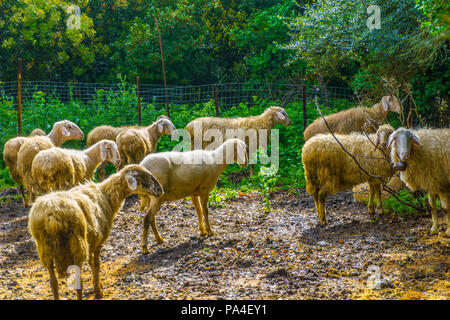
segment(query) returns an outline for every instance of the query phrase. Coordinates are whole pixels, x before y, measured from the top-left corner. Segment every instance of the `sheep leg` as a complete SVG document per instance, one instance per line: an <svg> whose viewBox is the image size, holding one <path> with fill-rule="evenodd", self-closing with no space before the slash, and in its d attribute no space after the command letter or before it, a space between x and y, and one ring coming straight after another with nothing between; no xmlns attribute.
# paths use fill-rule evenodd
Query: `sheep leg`
<svg viewBox="0 0 450 320"><path fill-rule="evenodd" d="M80 276L80 280L79 278L80 283L80 287L76 289L77 295L77 300L82 300L82 282L81 273ZM81 271L81 268L80 269Z"/></svg>
<svg viewBox="0 0 450 320"><path fill-rule="evenodd" d="M250 172L249 171L249 176L253 176L254 175L254 171L253 164L249 164L249 168Z"/></svg>
<svg viewBox="0 0 450 320"><path fill-rule="evenodd" d="M19 194L21 195L22 199L25 199L25 192L24 188L22 184L19 184L17 189L18 189Z"/></svg>
<svg viewBox="0 0 450 320"><path fill-rule="evenodd" d="M382 204L381 192L382 188L381 189L381 184L377 183L373 185L375 186L374 187L377 201L376 212L379 216L380 215L384 214L384 210Z"/></svg>
<svg viewBox="0 0 450 320"><path fill-rule="evenodd" d="M436 195L434 194L429 194L428 197L428 201L431 208L432 223L432 227L429 234L434 235L438 234L438 226L439 226L436 208Z"/></svg>
<svg viewBox="0 0 450 320"><path fill-rule="evenodd" d="M202 208L203 216L206 227L206 231L208 236L213 236L214 234L212 230L211 229L209 221L209 213L208 202L209 194L205 196L200 196L200 200Z"/></svg>
<svg viewBox="0 0 450 320"><path fill-rule="evenodd" d="M324 226L325 225L327 224L326 213L326 201L327 193L324 191L319 191L318 194L318 201L317 199L318 207L318 214L320 225Z"/></svg>
<svg viewBox="0 0 450 320"><path fill-rule="evenodd" d="M446 212L447 228L445 235L446 237L450 237L450 216L449 203L449 199L448 195L443 194L439 194L439 195L441 202L442 207L445 211Z"/></svg>
<svg viewBox="0 0 450 320"><path fill-rule="evenodd" d="M374 184L369 183L369 191L370 193L368 205L368 212L371 216L372 215L375 213L374 208L375 188L376 189Z"/></svg>
<svg viewBox="0 0 450 320"><path fill-rule="evenodd" d="M105 169L108 162L107 161L103 161L100 165L98 169L98 171L99 181L103 181L105 179L106 175L106 171Z"/></svg>
<svg viewBox="0 0 450 320"><path fill-rule="evenodd" d="M100 249L96 249L94 252L92 262L92 266L91 266L93 274L93 281L94 295L95 299L100 299L103 297L102 286L99 278L100 264Z"/></svg>
<svg viewBox="0 0 450 320"><path fill-rule="evenodd" d="M203 221L203 214L201 205L199 201L199 197L197 196L191 196L191 200L195 208L196 212L198 216L198 225L200 232L201 236L205 236L208 234L205 229L205 227Z"/></svg>
<svg viewBox="0 0 450 320"><path fill-rule="evenodd" d="M144 221L143 232L141 242L141 246L143 253L144 254L148 254L148 247L147 249L148 241L148 229L150 225L151 225L155 240L157 244L160 244L164 242L163 238L160 235L157 229L155 219L155 215L158 211L160 207L161 203L160 202L156 200L156 201L152 198L149 208L149 210L146 215L145 214Z"/></svg>
<svg viewBox="0 0 450 320"><path fill-rule="evenodd" d="M59 300L58 282L55 274L54 267L52 266L48 268L50 279L50 283L53 295L55 300Z"/></svg>

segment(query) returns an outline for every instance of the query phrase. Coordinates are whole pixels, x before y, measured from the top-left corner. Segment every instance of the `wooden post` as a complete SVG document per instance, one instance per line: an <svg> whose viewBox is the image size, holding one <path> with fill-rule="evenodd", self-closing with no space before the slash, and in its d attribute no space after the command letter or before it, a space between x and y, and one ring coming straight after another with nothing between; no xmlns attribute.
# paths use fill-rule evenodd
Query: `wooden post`
<svg viewBox="0 0 450 320"><path fill-rule="evenodd" d="M164 57L162 43L159 26L157 20L156 16L155 18L155 24L157 29L160 47L161 57L162 65L163 77L165 93L166 106L167 110L167 114L170 119L170 111L168 101L168 97L166 79L165 66L164 61Z"/></svg>
<svg viewBox="0 0 450 320"><path fill-rule="evenodd" d="M18 135L21 136L22 134L22 122L21 120L22 116L21 112L22 100L22 88L21 84L22 76L22 58L19 58L18 61L18 90L17 94L18 110Z"/></svg>
<svg viewBox="0 0 450 320"><path fill-rule="evenodd" d="M141 114L140 97L140 78L141 77L137 76L137 99L138 117L138 125L141 126Z"/></svg>
<svg viewBox="0 0 450 320"><path fill-rule="evenodd" d="M216 116L216 117L220 117L220 113L219 108L220 104L218 98L217 88L216 84L213 84L212 87L215 102Z"/></svg>
<svg viewBox="0 0 450 320"><path fill-rule="evenodd" d="M307 126L307 97L306 86L303 82L302 84L302 90L303 108L303 122L304 130L306 130Z"/></svg>

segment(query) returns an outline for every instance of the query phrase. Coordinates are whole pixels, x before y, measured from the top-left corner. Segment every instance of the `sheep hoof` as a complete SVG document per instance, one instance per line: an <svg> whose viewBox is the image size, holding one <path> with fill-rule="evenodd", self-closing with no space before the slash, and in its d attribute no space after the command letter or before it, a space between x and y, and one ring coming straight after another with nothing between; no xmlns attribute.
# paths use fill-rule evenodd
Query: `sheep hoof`
<svg viewBox="0 0 450 320"><path fill-rule="evenodd" d="M372 208L368 208L368 212L370 215L374 215L375 214L375 210Z"/></svg>
<svg viewBox="0 0 450 320"><path fill-rule="evenodd" d="M213 236L214 234L214 232L210 231L208 231L207 236Z"/></svg>
<svg viewBox="0 0 450 320"><path fill-rule="evenodd" d="M156 241L156 242L159 246L159 244L163 244L164 243L164 239L160 237L161 238L157 238Z"/></svg>
<svg viewBox="0 0 450 320"><path fill-rule="evenodd" d="M377 214L380 215L384 215L384 209L382 208L377 208L376 211Z"/></svg>
<svg viewBox="0 0 450 320"><path fill-rule="evenodd" d="M430 229L430 235L436 235L440 232L438 232L438 228L434 226Z"/></svg>
<svg viewBox="0 0 450 320"><path fill-rule="evenodd" d="M101 289L97 292L95 292L94 297L95 299L99 299L103 298L103 293Z"/></svg>
<svg viewBox="0 0 450 320"><path fill-rule="evenodd" d="M145 246L146 247L142 247L142 254L146 255L149 254L149 251L147 247Z"/></svg>

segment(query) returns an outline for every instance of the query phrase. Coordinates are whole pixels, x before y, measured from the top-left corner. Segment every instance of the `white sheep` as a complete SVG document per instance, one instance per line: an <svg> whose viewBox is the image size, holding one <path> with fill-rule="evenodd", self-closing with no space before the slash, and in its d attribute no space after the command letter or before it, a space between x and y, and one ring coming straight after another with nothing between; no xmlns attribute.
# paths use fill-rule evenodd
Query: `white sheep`
<svg viewBox="0 0 450 320"><path fill-rule="evenodd" d="M436 198L439 196L443 208L446 212L447 225L446 236L450 238L450 139L450 129L430 129L410 130L403 128L399 128L389 137L389 145L391 145L391 161L395 164L395 168L400 171L400 178L412 191L421 190L428 192L428 199L431 207L432 221L432 226L430 233L433 235L438 233L438 221L436 209Z"/></svg>
<svg viewBox="0 0 450 320"><path fill-rule="evenodd" d="M318 134L307 141L303 147L302 152L302 161L305 172L306 184L306 191L314 197L315 204L321 226L327 224L326 215L325 203L327 195L348 189L350 189L354 186L365 182L369 182L370 196L368 210L371 215L374 211L373 206L374 195L376 194L377 198L377 206L376 210L379 214L383 213L381 198L381 183L380 179L371 177L361 170L359 168L353 159L344 151L331 134ZM349 152L355 156L362 167L371 174L381 177L384 182L395 173L390 164L389 157L387 160L380 149L374 147L371 141L375 142L381 131L385 130L389 133L393 132L392 126L388 125L383 125L377 130L378 134L373 134L369 135L370 141L365 135L357 133L353 133L349 135L344 135L336 134L335 136L345 148Z"/></svg>
<svg viewBox="0 0 450 320"><path fill-rule="evenodd" d="M254 146L254 150L248 150L252 154L260 146L268 146L268 140L264 141L260 141L260 132L265 131L265 139L270 139L272 128L277 124L282 124L286 126L291 126L291 121L285 110L283 108L276 106L271 106L258 116L231 118L203 117L195 119L187 124L186 127L191 139L191 149L196 149L200 148L204 149L211 143L205 139L206 132L211 129L218 130L224 139L228 136L227 131L234 130L243 130L245 133L254 132L256 139L256 146ZM248 148L252 147L248 136L246 136L245 141ZM253 175L253 165L250 163L250 175ZM200 146L196 146L195 141L201 141Z"/></svg>
<svg viewBox="0 0 450 320"><path fill-rule="evenodd" d="M55 123L51 132L46 136L37 136L28 138L21 147L17 155L17 171L21 177L24 185L29 195L30 196L24 198L24 205L29 206L30 202L34 201L35 193L32 180L31 171L32 162L35 156L41 151L57 146L61 146L65 141L74 140L83 140L84 134L76 124L68 120L64 120Z"/></svg>
<svg viewBox="0 0 450 320"><path fill-rule="evenodd" d="M28 228L35 242L38 255L42 264L48 271L53 295L55 299L59 299L58 282L55 273L55 267L59 277L66 277L68 266L77 266L81 269L84 261L88 261L92 270L94 294L97 299L103 296L99 275L100 265L100 249L109 236L115 216L123 205L125 198L132 194L147 195L158 197L163 193L161 186L148 170L138 165L129 165L99 184L91 182L84 184L66 191L55 192L39 197L30 209ZM82 300L82 288L78 288L77 293L77 298Z"/></svg>
<svg viewBox="0 0 450 320"><path fill-rule="evenodd" d="M157 144L163 134L169 135L176 134L176 128L170 120L164 117L161 117L149 127L135 128L124 130L117 135L116 141L122 160L122 166L134 163L139 163L147 155L156 151Z"/></svg>
<svg viewBox="0 0 450 320"><path fill-rule="evenodd" d="M242 140L236 139L229 139L216 149L211 151L203 150L197 150L185 152L165 152L148 155L140 164L148 169L161 184L164 190L164 195L161 197L141 197L141 209L147 211L144 220L143 234L141 241L141 246L144 254L148 253L147 245L148 229L149 225L151 225L157 244L164 242L156 227L155 216L164 202L173 201L187 197L190 197L198 215L198 227L202 236L213 236L208 217L209 212L208 203L209 194L215 186L220 175L230 163L236 162L242 166L248 165L248 158L245 144Z"/></svg>
<svg viewBox="0 0 450 320"><path fill-rule="evenodd" d="M35 184L36 192L45 193L49 191L66 190L80 183L93 179L95 170L102 161L108 161L119 167L121 162L119 152L115 142L108 140L102 140L84 151L69 149L64 149L55 147L39 152L35 157L32 163L32 178Z"/></svg>

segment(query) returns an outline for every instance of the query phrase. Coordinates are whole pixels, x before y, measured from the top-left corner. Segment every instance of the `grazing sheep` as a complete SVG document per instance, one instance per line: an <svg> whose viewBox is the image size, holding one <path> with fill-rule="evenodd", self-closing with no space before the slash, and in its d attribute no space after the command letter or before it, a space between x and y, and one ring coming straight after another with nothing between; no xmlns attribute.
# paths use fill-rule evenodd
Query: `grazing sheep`
<svg viewBox="0 0 450 320"><path fill-rule="evenodd" d="M242 166L248 165L248 158L245 144L242 140L236 139L229 139L216 149L211 151L203 150L197 150L185 152L164 152L149 155L140 163L150 171L161 184L164 190L164 195L158 198L153 196L147 197L141 197L141 210L147 211L144 220L143 233L141 241L141 246L144 254L148 253L147 245L148 229L150 224L156 240L158 244L164 242L156 227L155 216L164 202L173 201L187 197L190 197L198 215L198 224L201 236L213 235L210 225L208 215L209 213L208 202L209 195L215 186L220 175L230 163L235 162Z"/></svg>
<svg viewBox="0 0 450 320"><path fill-rule="evenodd" d="M81 140L84 138L84 134L76 124L67 120L63 120L55 123L51 132L46 136L37 136L29 138L24 142L17 155L17 171L20 175L27 191L29 193L29 197L24 197L24 205L29 206L30 202L34 201L35 193L33 186L31 168L34 157L41 151L57 146L61 146L65 141L74 140Z"/></svg>
<svg viewBox="0 0 450 320"><path fill-rule="evenodd" d="M302 161L305 172L306 184L306 191L314 197L315 204L321 226L327 224L326 215L325 202L328 194L333 194L337 192L352 188L354 186L365 182L369 182L370 194L368 209L370 214L374 214L373 203L375 192L377 196L377 206L376 210L380 215L383 211L381 200L381 180L371 177L359 169L357 165L351 157L346 153L342 149L331 134L318 134L306 142L302 150ZM357 133L353 133L349 135L341 135L337 134L336 137L341 143L347 151L354 155L362 167L371 174L381 177L385 181L394 174L393 170L389 162L378 148L375 148L371 141L377 141L377 136L381 136L381 131L393 132L392 126L388 125L383 125L377 130L378 134L373 134L369 135L370 141L365 135Z"/></svg>
<svg viewBox="0 0 450 320"><path fill-rule="evenodd" d="M135 126L130 126L114 127L107 125L99 126L95 128L88 133L86 143L87 147L89 147L100 141L105 139L113 141L117 143L116 139L119 134L124 131L131 129L140 129L143 127ZM108 162L102 162L98 170L100 180L104 179L106 174L105 169ZM157 121L164 118L169 120L168 116L162 115L157 118Z"/></svg>
<svg viewBox="0 0 450 320"><path fill-rule="evenodd" d="M51 191L66 190L80 183L84 182L93 178L95 170L102 161L108 161L112 163L117 167L120 166L120 156L115 142L108 140L102 140L84 151L77 150L65 149L55 147L39 152L35 157L32 163L32 177L37 192L45 193Z"/></svg>
<svg viewBox="0 0 450 320"><path fill-rule="evenodd" d="M163 192L161 186L148 170L138 165L129 165L99 184L91 182L84 184L66 191L55 192L39 197L33 205L30 211L28 228L35 242L39 258L42 264L48 271L53 295L55 299L59 299L57 279L55 275L55 267L59 277L67 276L67 267L72 266L78 266L81 270L83 262L88 260L93 274L93 282L94 294L97 299L102 297L101 283L99 278L100 262L100 250L110 234L114 218L122 206L126 197L132 194L145 196L149 194L158 198ZM77 298L82 300L82 288L78 288L77 293Z"/></svg>
<svg viewBox="0 0 450 320"><path fill-rule="evenodd" d="M202 143L201 148L204 149L211 143L205 139L205 132L210 129L218 129L222 135L223 139L227 139L227 130L233 129L250 130L255 130L256 138L255 142L259 145L267 145L268 140L264 142L260 141L259 130L266 130L266 138L270 139L272 128L277 124L282 124L288 127L291 123L291 120L283 108L277 106L273 106L268 108L261 114L257 116L233 118L204 117L195 119L187 124L186 129L189 132L191 140L191 149L198 149L200 146L195 145L194 141L198 139ZM249 135L247 135L245 141L248 148L252 147L249 140ZM253 175L253 165L250 163L250 175ZM202 134L199 138L197 134ZM259 147L256 145L255 149Z"/></svg>
<svg viewBox="0 0 450 320"><path fill-rule="evenodd" d="M358 132L375 133L377 129L385 120L389 112L401 113L401 107L398 99L394 96L383 96L381 101L370 108L360 107L353 108L329 115L325 117L333 133L346 134L353 132ZM305 142L318 133L329 133L329 130L324 121L320 116L304 130L304 136Z"/></svg>
<svg viewBox="0 0 450 320"><path fill-rule="evenodd" d="M17 155L21 147L26 140L31 137L38 136L44 136L46 135L44 131L38 128L32 131L28 137L21 137L21 136L13 138L7 141L4 146L3 157L3 161L4 159L6 165L9 169L11 177L18 185L18 190L23 199L25 199L24 189L22 183L22 178L17 169Z"/></svg>
<svg viewBox="0 0 450 320"><path fill-rule="evenodd" d="M133 163L139 163L147 155L156 151L156 147L163 134L171 135L172 134L176 134L176 128L170 120L164 117L159 119L150 126L137 129L130 129L124 130L117 135L116 140L122 161L122 166Z"/></svg>
<svg viewBox="0 0 450 320"><path fill-rule="evenodd" d="M389 145L391 145L391 161L395 164L395 168L400 171L400 178L412 191L421 190L428 192L428 199L431 207L432 221L432 226L430 233L433 235L438 233L438 221L436 209L436 198L439 196L443 208L446 212L447 225L446 236L450 238L450 147L450 129L429 129L411 130L399 128L389 137Z"/></svg>

